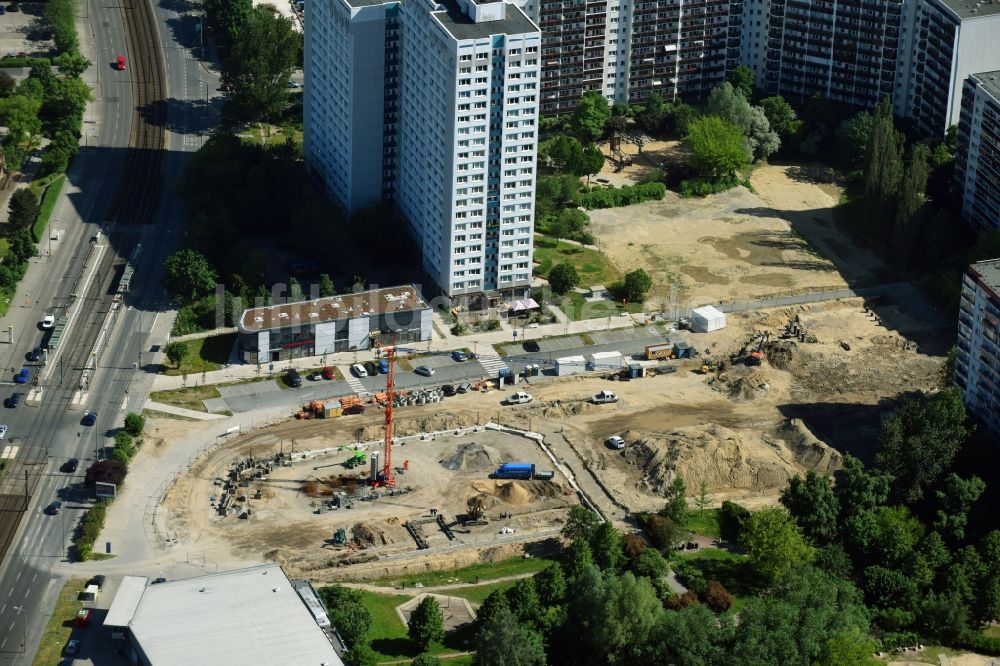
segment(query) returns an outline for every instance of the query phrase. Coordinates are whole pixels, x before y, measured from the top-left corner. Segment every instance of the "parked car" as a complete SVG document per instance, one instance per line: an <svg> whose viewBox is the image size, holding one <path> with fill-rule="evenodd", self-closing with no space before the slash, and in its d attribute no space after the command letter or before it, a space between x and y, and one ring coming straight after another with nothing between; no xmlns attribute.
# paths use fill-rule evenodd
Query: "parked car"
<svg viewBox="0 0 1000 666"><path fill-rule="evenodd" d="M5 407L10 408L16 408L19 404L21 400L23 394L19 392L15 392L8 397L4 402Z"/></svg>
<svg viewBox="0 0 1000 666"><path fill-rule="evenodd" d="M167 582L166 578L161 577L157 577L159 578L154 579L151 584L159 584Z"/></svg>
<svg viewBox="0 0 1000 666"><path fill-rule="evenodd" d="M451 384L446 384L442 386L442 392L444 396L449 397L456 395L457 392L455 387Z"/></svg>
<svg viewBox="0 0 1000 666"><path fill-rule="evenodd" d="M26 357L29 362L35 363L41 360L43 353L42 347L35 347L32 351L28 353Z"/></svg>
<svg viewBox="0 0 1000 666"><path fill-rule="evenodd" d="M625 441L619 436L609 436L606 441L606 445L610 448L617 450L625 449Z"/></svg>
<svg viewBox="0 0 1000 666"><path fill-rule="evenodd" d="M301 377L297 371L293 368L289 368L285 374L285 383L289 386L293 388L298 388L302 386L302 381Z"/></svg>
<svg viewBox="0 0 1000 666"><path fill-rule="evenodd" d="M57 515L61 512L62 502L57 500L52 502L44 509L44 513L48 515Z"/></svg>
<svg viewBox="0 0 1000 666"><path fill-rule="evenodd" d="M424 365L415 367L413 371L416 374L427 377L432 377L435 373L434 369Z"/></svg>
<svg viewBox="0 0 1000 666"><path fill-rule="evenodd" d="M316 372L308 375L307 378L310 381L318 381L322 380L322 375L320 372Z"/></svg>
<svg viewBox="0 0 1000 666"><path fill-rule="evenodd" d="M356 377L361 378L367 377L368 375L366 368L361 364L355 364L351 366L351 371Z"/></svg>
<svg viewBox="0 0 1000 666"><path fill-rule="evenodd" d="M87 585L97 585L98 589L102 589L106 581L106 575L94 575L90 580Z"/></svg>
<svg viewBox="0 0 1000 666"><path fill-rule="evenodd" d="M23 367L18 374L14 376L14 382L20 384L25 384L28 382L30 374L30 369L26 367Z"/></svg>
<svg viewBox="0 0 1000 666"><path fill-rule="evenodd" d="M469 382L463 382L458 386L457 391L460 394L464 394L470 391L473 388Z"/></svg>
<svg viewBox="0 0 1000 666"><path fill-rule="evenodd" d="M532 402L533 398L530 394L522 391L517 391L502 401L502 404L510 405L525 404Z"/></svg>
<svg viewBox="0 0 1000 666"><path fill-rule="evenodd" d="M363 364L368 375L373 377L379 375L379 366L373 361L365 361Z"/></svg>
<svg viewBox="0 0 1000 666"><path fill-rule="evenodd" d="M7 430L8 430L8 426L4 424L0 424L0 440L4 440Z"/></svg>
<svg viewBox="0 0 1000 666"><path fill-rule="evenodd" d="M289 89L293 89L301 87L299 83L291 79L289 79L287 83Z"/></svg>
<svg viewBox="0 0 1000 666"><path fill-rule="evenodd" d="M322 377L326 380L334 380L335 374L333 368L328 366L323 368L321 372Z"/></svg>
<svg viewBox="0 0 1000 666"><path fill-rule="evenodd" d="M457 362L462 362L466 361L468 357L466 353L461 351L453 351L451 354L451 358Z"/></svg>
<svg viewBox="0 0 1000 666"><path fill-rule="evenodd" d="M79 463L79 460L76 458L70 458L63 466L63 470L68 473L73 473L77 471Z"/></svg>
<svg viewBox="0 0 1000 666"><path fill-rule="evenodd" d="M49 329L53 328L55 321L54 315L46 314L41 321L41 325L43 329Z"/></svg>
<svg viewBox="0 0 1000 666"><path fill-rule="evenodd" d="M522 345L523 349L527 352L534 353L540 351L540 347L537 341L531 340L529 341L525 341Z"/></svg>
<svg viewBox="0 0 1000 666"><path fill-rule="evenodd" d="M389 369L389 364L387 359L380 359L378 364L379 374L387 374Z"/></svg>
<svg viewBox="0 0 1000 666"><path fill-rule="evenodd" d="M78 639L70 639L67 644L65 648L64 652L69 655L75 654L78 650L80 642Z"/></svg>
<svg viewBox="0 0 1000 666"><path fill-rule="evenodd" d="M81 424L85 426L94 426L96 423L97 413L92 411L87 411L84 415L82 419Z"/></svg>

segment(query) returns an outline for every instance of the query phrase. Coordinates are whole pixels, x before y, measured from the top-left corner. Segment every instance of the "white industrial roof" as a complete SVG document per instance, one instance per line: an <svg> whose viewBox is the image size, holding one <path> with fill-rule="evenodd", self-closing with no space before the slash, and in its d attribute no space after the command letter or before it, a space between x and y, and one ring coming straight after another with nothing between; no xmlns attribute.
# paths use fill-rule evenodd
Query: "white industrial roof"
<svg viewBox="0 0 1000 666"><path fill-rule="evenodd" d="M104 621L105 625L115 627L126 627L134 615L147 584L148 578L139 576L125 576L117 591L108 613Z"/></svg>
<svg viewBox="0 0 1000 666"><path fill-rule="evenodd" d="M716 319L726 316L722 312L713 306L707 305L693 310L693 314L700 316L707 319Z"/></svg>
<svg viewBox="0 0 1000 666"><path fill-rule="evenodd" d="M151 585L143 593L129 626L137 642L150 662L156 666L189 666L195 663L241 666L253 665L343 666L332 645L279 566L272 564L246 569Z"/></svg>
<svg viewBox="0 0 1000 666"><path fill-rule="evenodd" d="M585 365L587 360L581 355L575 355L555 359L557 364L572 364Z"/></svg>

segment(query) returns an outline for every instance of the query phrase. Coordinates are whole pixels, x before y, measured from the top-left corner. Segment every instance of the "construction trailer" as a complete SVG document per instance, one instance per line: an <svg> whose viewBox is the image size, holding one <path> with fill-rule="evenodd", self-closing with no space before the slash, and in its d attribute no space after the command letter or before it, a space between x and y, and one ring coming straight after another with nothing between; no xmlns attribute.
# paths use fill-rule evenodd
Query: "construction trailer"
<svg viewBox="0 0 1000 666"><path fill-rule="evenodd" d="M557 376L564 376L581 373L585 371L587 367L587 360L581 355L556 358L556 372Z"/></svg>
<svg viewBox="0 0 1000 666"><path fill-rule="evenodd" d="M674 349L674 345L670 343L658 343L660 344L647 345L645 348L645 355L648 360L654 360L669 359L673 357Z"/></svg>
<svg viewBox="0 0 1000 666"><path fill-rule="evenodd" d="M693 331L705 333L722 329L726 327L726 315L713 306L705 306L693 310L691 319Z"/></svg>
<svg viewBox="0 0 1000 666"><path fill-rule="evenodd" d="M601 352L596 352L590 355L592 359L588 365L588 370L594 370L599 368L612 370L620 368L624 365L623 357L621 353L616 351L605 351Z"/></svg>

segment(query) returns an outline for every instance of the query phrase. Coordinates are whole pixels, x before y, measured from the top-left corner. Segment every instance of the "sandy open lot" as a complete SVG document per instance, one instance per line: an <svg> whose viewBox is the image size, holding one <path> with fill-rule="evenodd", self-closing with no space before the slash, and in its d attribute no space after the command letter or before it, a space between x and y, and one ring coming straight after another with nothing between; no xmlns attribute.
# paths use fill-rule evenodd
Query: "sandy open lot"
<svg viewBox="0 0 1000 666"><path fill-rule="evenodd" d="M683 307L783 293L878 282L883 267L871 253L857 247L835 227L832 210L841 195L830 174L820 167L764 165L755 168L751 181L756 193L742 187L704 198L681 199L671 192L665 199L622 208L590 211L591 227L600 248L622 272L641 267L655 278L651 304L669 306L672 297ZM633 155L634 165L617 174L608 162L599 176L619 185L656 175L660 162L669 164L680 158L678 142L655 142L645 146L640 157L631 145L624 146L624 152Z"/></svg>

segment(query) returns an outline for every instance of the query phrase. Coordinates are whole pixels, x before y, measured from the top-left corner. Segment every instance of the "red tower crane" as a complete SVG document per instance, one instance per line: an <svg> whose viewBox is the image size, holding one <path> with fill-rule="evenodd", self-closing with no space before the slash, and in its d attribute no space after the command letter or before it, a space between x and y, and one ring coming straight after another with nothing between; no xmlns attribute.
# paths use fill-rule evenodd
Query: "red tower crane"
<svg viewBox="0 0 1000 666"><path fill-rule="evenodd" d="M384 439L383 468L381 477L376 480L376 485L391 487L396 486L392 465L393 421L393 407L395 394L394 385L394 365L396 350L394 338L392 344L384 347L380 341L376 340L376 349L385 351L385 359L388 365L386 379L385 430Z"/></svg>

